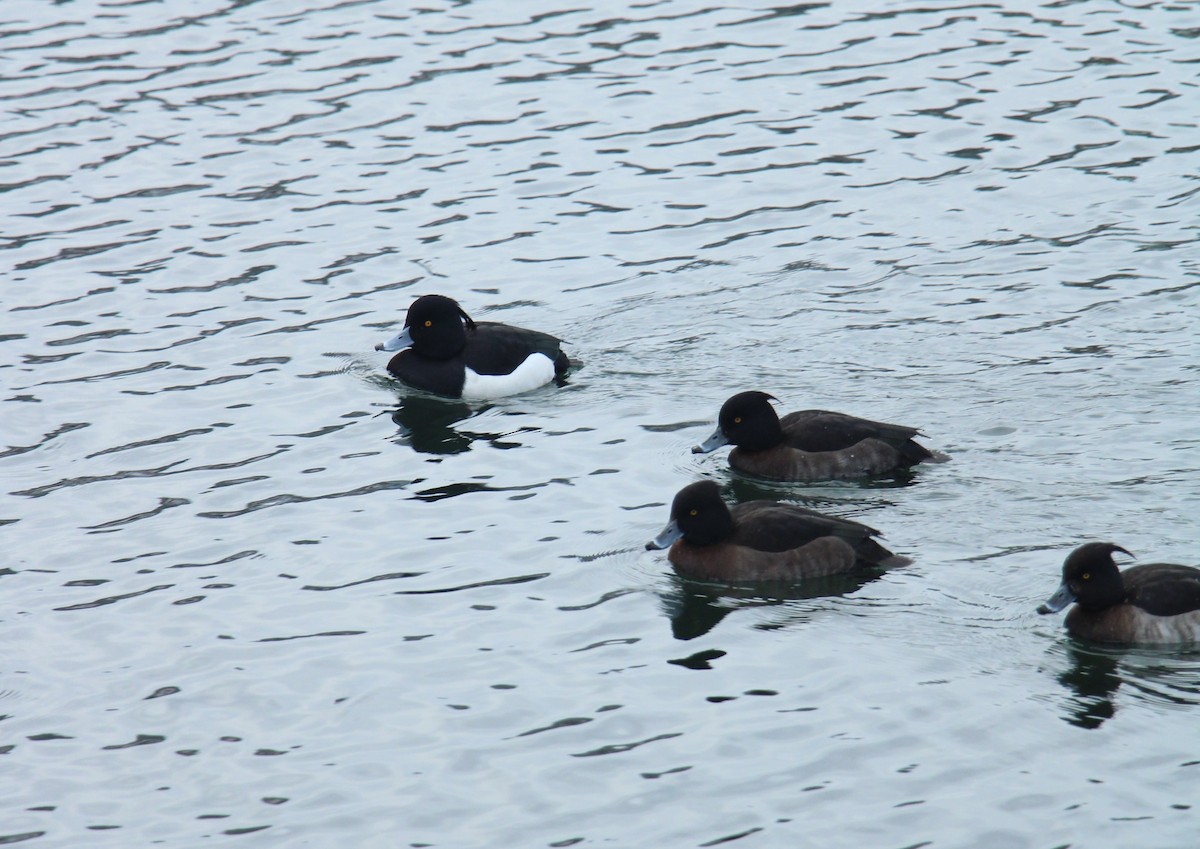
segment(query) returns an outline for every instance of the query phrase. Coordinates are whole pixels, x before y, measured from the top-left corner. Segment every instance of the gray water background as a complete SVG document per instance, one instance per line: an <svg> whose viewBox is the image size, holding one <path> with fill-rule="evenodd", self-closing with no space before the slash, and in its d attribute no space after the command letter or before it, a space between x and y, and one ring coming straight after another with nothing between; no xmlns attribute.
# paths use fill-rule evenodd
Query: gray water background
<svg viewBox="0 0 1200 849"><path fill-rule="evenodd" d="M710 3L72 2L6 0L0 13L2 344L3 671L0 675L0 842L47 846L453 846L1192 847L1200 830L1200 656L1181 650L1099 650L1074 643L1034 607L1055 588L1062 557L1083 539L1113 539L1146 560L1198 562L1197 366L1200 7L1190 3ZM702 475L722 482L729 498L787 498L875 525L915 564L851 586L798 589L789 599L684 586L643 543L660 528L675 490ZM758 485L730 474L723 455L691 456L726 396L747 387L772 391L787 409L823 407L919 426L953 461L894 480L795 487ZM472 406L413 397L388 378L372 345L398 329L411 298L432 290L458 297L472 315L556 332L581 364L568 386Z"/></svg>

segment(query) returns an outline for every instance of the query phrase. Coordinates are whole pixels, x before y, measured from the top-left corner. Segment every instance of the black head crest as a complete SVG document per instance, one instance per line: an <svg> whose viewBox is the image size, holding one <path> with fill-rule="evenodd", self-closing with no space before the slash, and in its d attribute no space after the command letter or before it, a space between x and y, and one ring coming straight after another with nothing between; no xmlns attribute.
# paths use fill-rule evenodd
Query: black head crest
<svg viewBox="0 0 1200 849"><path fill-rule="evenodd" d="M459 314L463 319L465 327L469 330L475 330L476 325L472 318L456 302L455 305Z"/></svg>

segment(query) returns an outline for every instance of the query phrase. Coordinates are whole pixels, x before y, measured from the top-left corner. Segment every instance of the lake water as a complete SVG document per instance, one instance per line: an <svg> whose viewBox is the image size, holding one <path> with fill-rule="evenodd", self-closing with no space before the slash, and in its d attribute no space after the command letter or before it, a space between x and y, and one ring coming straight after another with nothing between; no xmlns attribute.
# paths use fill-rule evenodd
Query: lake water
<svg viewBox="0 0 1200 849"><path fill-rule="evenodd" d="M1147 560L1197 563L1200 526L1197 305L1200 288L1200 6L1187 2L717 4L681 1L566 6L545 2L4 2L0 23L2 287L3 667L0 689L1 842L46 846L501 846L1192 847L1200 830L1200 655L1182 650L1102 650L1075 643L1034 607L1054 590L1064 554L1085 539L1114 540ZM645 543L664 523L673 493L703 475L725 484L728 498L788 498L877 526L914 564L865 581L773 597L684 585ZM885 481L770 487L731 475L724 454L690 455L730 393L769 390L789 409L823 407L918 426L953 460ZM373 344L398 331L410 300L428 291L455 296L472 315L560 334L580 366L567 385L483 405L413 397L387 377Z"/></svg>

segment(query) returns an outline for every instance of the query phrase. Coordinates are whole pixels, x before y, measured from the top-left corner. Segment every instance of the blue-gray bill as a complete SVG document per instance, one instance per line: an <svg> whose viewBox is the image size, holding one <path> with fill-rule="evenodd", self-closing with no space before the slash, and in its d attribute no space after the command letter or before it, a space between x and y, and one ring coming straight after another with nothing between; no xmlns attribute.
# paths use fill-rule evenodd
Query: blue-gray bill
<svg viewBox="0 0 1200 849"><path fill-rule="evenodd" d="M701 443L692 447L691 453L709 453L724 445L728 444L728 438L722 429L718 427L713 434Z"/></svg>
<svg viewBox="0 0 1200 849"><path fill-rule="evenodd" d="M408 328L406 326L401 333L385 342L379 343L375 346L375 351L386 351L390 352L413 346L413 341Z"/></svg>
<svg viewBox="0 0 1200 849"><path fill-rule="evenodd" d="M1048 600L1037 608L1038 614L1046 614L1055 613L1060 611L1076 600L1075 594L1071 590L1065 581Z"/></svg>
<svg viewBox="0 0 1200 849"><path fill-rule="evenodd" d="M679 527L676 522L672 519L654 539L646 543L645 548L648 550L658 550L665 549L683 536L683 532Z"/></svg>

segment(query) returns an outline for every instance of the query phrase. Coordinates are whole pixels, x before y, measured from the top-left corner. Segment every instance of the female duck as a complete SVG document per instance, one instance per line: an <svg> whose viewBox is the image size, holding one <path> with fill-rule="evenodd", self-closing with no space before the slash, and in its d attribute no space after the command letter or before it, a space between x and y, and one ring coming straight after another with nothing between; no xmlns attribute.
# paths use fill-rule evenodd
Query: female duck
<svg viewBox="0 0 1200 849"><path fill-rule="evenodd" d="M1200 569L1182 565L1159 563L1141 564L1120 572L1113 559L1113 552L1130 553L1114 543L1092 542L1078 547L1064 561L1061 586L1038 610L1042 615L1057 612L1075 602L1065 620L1067 631L1078 638L1111 643L1183 643L1200 641Z"/></svg>
<svg viewBox="0 0 1200 849"><path fill-rule="evenodd" d="M873 539L879 532L861 523L829 516L792 504L755 500L728 507L721 498L717 483L702 480L681 489L672 502L670 522L656 538L645 545L648 550L670 548L668 558L680 575L697 580L730 584L772 581L794 581L847 573L863 566L896 566L912 562L891 552Z"/></svg>
<svg viewBox="0 0 1200 849"><path fill-rule="evenodd" d="M419 298L409 307L402 333L376 346L376 350L400 352L388 362L387 370L410 386L443 396L476 400L496 398L528 391L565 375L570 364L559 339L546 333L494 322L474 322L454 299L439 295L427 295Z"/></svg>
<svg viewBox="0 0 1200 849"><path fill-rule="evenodd" d="M737 470L768 479L784 481L807 481L850 478L893 472L923 461L944 461L948 457L930 451L913 440L920 432L913 428L868 420L841 413L818 410L795 411L780 419L770 402L776 398L764 392L748 391L730 397L720 409L717 429L706 441L692 448L692 453L708 453L723 445L731 443L736 446L729 456L730 465Z"/></svg>

